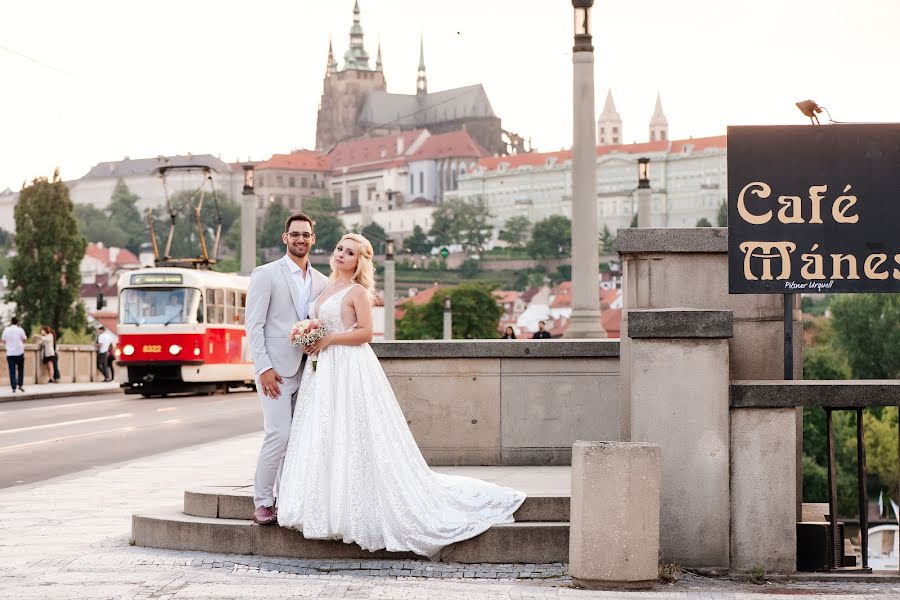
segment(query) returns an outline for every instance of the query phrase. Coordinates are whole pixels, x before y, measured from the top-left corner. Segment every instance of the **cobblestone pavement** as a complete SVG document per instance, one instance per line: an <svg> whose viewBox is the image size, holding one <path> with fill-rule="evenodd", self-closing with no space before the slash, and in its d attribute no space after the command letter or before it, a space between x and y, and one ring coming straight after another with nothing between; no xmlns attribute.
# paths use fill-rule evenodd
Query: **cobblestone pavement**
<svg viewBox="0 0 900 600"><path fill-rule="evenodd" d="M642 592L587 591L573 588L564 564L466 565L408 561L316 561L169 551L130 546L130 513L169 507L180 503L183 488L227 484L231 479L244 480L252 470L260 436L252 435L209 444L28 486L0 490L0 599L32 600L81 598L100 599L225 599L314 598L476 600L491 598L526 599L554 598L705 599L764 599L824 596L830 598L900 598L900 583L795 582L754 585L687 574L678 582Z"/></svg>

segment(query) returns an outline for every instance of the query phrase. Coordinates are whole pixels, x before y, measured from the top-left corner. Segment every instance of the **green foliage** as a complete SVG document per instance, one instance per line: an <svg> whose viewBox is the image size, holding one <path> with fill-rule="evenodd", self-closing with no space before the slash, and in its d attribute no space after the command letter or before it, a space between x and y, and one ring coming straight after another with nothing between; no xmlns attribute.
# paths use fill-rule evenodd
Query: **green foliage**
<svg viewBox="0 0 900 600"><path fill-rule="evenodd" d="M571 255L572 232L570 219L561 215L553 215L535 224L532 233L532 239L528 246L529 254L534 258L559 258Z"/></svg>
<svg viewBox="0 0 900 600"><path fill-rule="evenodd" d="M213 271L228 273L236 273L240 271L240 261L236 258L229 258L218 261L212 268Z"/></svg>
<svg viewBox="0 0 900 600"><path fill-rule="evenodd" d="M183 190L172 195L168 201L175 214L175 227L169 256L176 258L193 258L200 257L202 253L194 206L199 200L191 190ZM221 191L217 191L216 195L222 222L222 240L219 251L220 256L226 243L239 243L239 235L229 235L231 228L240 228L240 206ZM218 224L216 206L211 193L207 192L204 197L200 217L200 221L209 258L218 258L213 256L216 229ZM153 225L161 255L165 253L165 245L168 237L171 218L168 207L159 207L153 211Z"/></svg>
<svg viewBox="0 0 900 600"><path fill-rule="evenodd" d="M8 275L11 263L11 258L8 256L10 252L15 246L15 236L10 232L0 227L0 276Z"/></svg>
<svg viewBox="0 0 900 600"><path fill-rule="evenodd" d="M79 299L81 282L80 263L84 255L87 243L78 230L68 190L56 170L51 182L44 178L38 178L22 189L14 211L16 227L16 256L11 260L9 290L7 301L16 303L18 315L26 332L35 324L45 323L57 330L66 327L81 330L85 323L85 310Z"/></svg>
<svg viewBox="0 0 900 600"><path fill-rule="evenodd" d="M57 342L58 344L77 345L93 345L97 337L97 332L91 329L87 328L83 330L76 330L68 328L63 328L60 333Z"/></svg>
<svg viewBox="0 0 900 600"><path fill-rule="evenodd" d="M429 302L420 306L410 304L404 305L404 315L397 325L397 339L441 339L443 330L443 305L445 297L450 296L452 303L452 334L454 339L495 339L500 318L503 311L491 294L491 287L478 284L464 284L451 288L437 291Z"/></svg>
<svg viewBox="0 0 900 600"><path fill-rule="evenodd" d="M386 242L388 235L380 224L373 222L362 228L360 233L372 244L375 255L381 255L385 254L386 248Z"/></svg>
<svg viewBox="0 0 900 600"><path fill-rule="evenodd" d="M702 218L698 220L695 226L696 227L712 227L711 223L707 218L703 217Z"/></svg>
<svg viewBox="0 0 900 600"><path fill-rule="evenodd" d="M557 266L556 272L550 275L551 279L555 285L563 281L572 281L572 264L565 264Z"/></svg>
<svg viewBox="0 0 900 600"><path fill-rule="evenodd" d="M527 217L519 215L511 217L506 221L503 228L498 235L498 239L507 243L513 248L522 248L526 247L530 239L531 223Z"/></svg>
<svg viewBox="0 0 900 600"><path fill-rule="evenodd" d="M827 311L830 305L830 302L833 296L829 294L825 294L823 295L806 295L801 298L801 308L804 315L823 316Z"/></svg>
<svg viewBox="0 0 900 600"><path fill-rule="evenodd" d="M850 379L851 374L846 355L831 344L822 344L803 350L803 379L808 380L841 380Z"/></svg>
<svg viewBox="0 0 900 600"><path fill-rule="evenodd" d="M141 244L149 241L146 218L137 208L138 196L130 191L121 178L117 183L111 196L110 203L105 209L101 210L89 204L76 206L74 212L81 232L89 242L102 242L105 246L125 248L137 254Z"/></svg>
<svg viewBox="0 0 900 600"><path fill-rule="evenodd" d="M873 410L869 410L864 413L864 423L866 434L866 461L868 473L877 477L881 484L879 488L885 489L891 497L896 498L900 495L897 476L898 470L898 407L885 407L879 417Z"/></svg>
<svg viewBox="0 0 900 600"><path fill-rule="evenodd" d="M484 246L491 238L493 227L490 223L491 215L483 200L479 198L473 202L456 199L444 201L432 214L433 223L430 233L436 245L460 244L469 252L473 252L480 255L484 252Z"/></svg>
<svg viewBox="0 0 900 600"><path fill-rule="evenodd" d="M403 241L403 245L405 249L414 254L430 254L433 245L428 239L424 231L419 225L415 225L412 234Z"/></svg>
<svg viewBox="0 0 900 600"><path fill-rule="evenodd" d="M724 201L719 205L719 210L717 216L717 227L727 227L728 213L727 205Z"/></svg>
<svg viewBox="0 0 900 600"><path fill-rule="evenodd" d="M466 259L462 264L459 269L462 276L468 278L472 277L478 273L481 269L481 264L479 260L471 259Z"/></svg>
<svg viewBox="0 0 900 600"><path fill-rule="evenodd" d="M332 198L325 197L304 200L303 211L315 221L316 247L328 254L332 252L345 232L343 222L336 216L337 208Z"/></svg>
<svg viewBox="0 0 900 600"><path fill-rule="evenodd" d="M604 223L603 229L600 235L600 253L607 256L616 254L616 238L612 234L607 225Z"/></svg>
<svg viewBox="0 0 900 600"><path fill-rule="evenodd" d="M835 333L835 344L846 353L853 377L857 379L892 379L900 377L900 294L845 294L834 297L831 303L832 323Z"/></svg>
<svg viewBox="0 0 900 600"><path fill-rule="evenodd" d="M284 231L284 224L291 213L278 202L270 202L260 225L257 235L257 242L258 262L263 262L262 253L267 249L280 249L284 250L285 245L281 238Z"/></svg>

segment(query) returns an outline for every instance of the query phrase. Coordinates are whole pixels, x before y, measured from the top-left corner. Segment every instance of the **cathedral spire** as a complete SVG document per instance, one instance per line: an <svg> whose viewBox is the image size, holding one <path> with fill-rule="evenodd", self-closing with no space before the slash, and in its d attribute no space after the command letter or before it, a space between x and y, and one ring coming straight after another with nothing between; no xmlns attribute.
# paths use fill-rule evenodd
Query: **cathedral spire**
<svg viewBox="0 0 900 600"><path fill-rule="evenodd" d="M660 94L658 92L654 111L650 121L649 129L650 133L650 141L663 141L668 139L668 124L667 119L663 111Z"/></svg>
<svg viewBox="0 0 900 600"><path fill-rule="evenodd" d="M598 146L614 145L623 143L623 134L622 121L621 117L617 111L610 88L605 102L603 110L598 119L597 128Z"/></svg>
<svg viewBox="0 0 900 600"><path fill-rule="evenodd" d="M369 56L364 47L363 40L364 35L362 27L360 23L360 10L358 1L356 1L354 6L353 15L353 24L350 31L350 47L344 55L345 64L343 69L367 70L371 70L369 63Z"/></svg>
<svg viewBox="0 0 900 600"><path fill-rule="evenodd" d="M329 41L328 54L326 68L326 77L329 77L336 72L338 66L337 62L334 58L332 41L329 36Z"/></svg>
<svg viewBox="0 0 900 600"><path fill-rule="evenodd" d="M420 55L418 69L416 88L417 90L417 94L427 94L427 83L426 70L424 58L424 40L423 35L420 34Z"/></svg>
<svg viewBox="0 0 900 600"><path fill-rule="evenodd" d="M383 71L382 57L380 40L379 40L376 58L376 62L375 71L379 72Z"/></svg>

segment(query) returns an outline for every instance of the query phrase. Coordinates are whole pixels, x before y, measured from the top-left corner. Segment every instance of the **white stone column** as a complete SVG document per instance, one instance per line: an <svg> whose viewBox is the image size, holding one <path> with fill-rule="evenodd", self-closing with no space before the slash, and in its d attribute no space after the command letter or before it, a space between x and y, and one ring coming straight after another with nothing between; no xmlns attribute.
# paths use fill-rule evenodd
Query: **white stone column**
<svg viewBox="0 0 900 600"><path fill-rule="evenodd" d="M573 115L572 212L572 251L573 309L566 337L577 338L603 338L607 336L602 328L599 296L599 238L596 181L596 135L594 89L594 60L593 51L577 51L573 52Z"/></svg>
<svg viewBox="0 0 900 600"><path fill-rule="evenodd" d="M652 192L649 187L643 188L639 187L637 191L638 201L638 219L637 223L638 227L645 228L652 227Z"/></svg>
<svg viewBox="0 0 900 600"><path fill-rule="evenodd" d="M646 443L576 441L573 447L572 456L569 552L569 572L575 584L589 589L608 588L638 588L651 586L657 581L660 531L661 454L659 445Z"/></svg>
<svg viewBox="0 0 900 600"><path fill-rule="evenodd" d="M252 193L242 195L241 214L241 249L240 270L243 274L252 272L256 265L256 223L257 219L256 210L257 197Z"/></svg>

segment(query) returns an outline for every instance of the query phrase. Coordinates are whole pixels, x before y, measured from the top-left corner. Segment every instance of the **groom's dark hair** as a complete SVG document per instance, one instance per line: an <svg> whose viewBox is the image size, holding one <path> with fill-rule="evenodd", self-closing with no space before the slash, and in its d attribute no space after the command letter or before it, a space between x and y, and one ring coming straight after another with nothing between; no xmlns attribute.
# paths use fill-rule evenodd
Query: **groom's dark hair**
<svg viewBox="0 0 900 600"><path fill-rule="evenodd" d="M312 231L314 232L314 221L306 214L301 212L293 214L286 220L284 230L286 234L289 230L291 223L295 221L303 221L308 222Z"/></svg>

